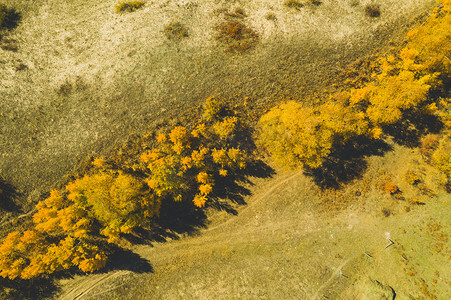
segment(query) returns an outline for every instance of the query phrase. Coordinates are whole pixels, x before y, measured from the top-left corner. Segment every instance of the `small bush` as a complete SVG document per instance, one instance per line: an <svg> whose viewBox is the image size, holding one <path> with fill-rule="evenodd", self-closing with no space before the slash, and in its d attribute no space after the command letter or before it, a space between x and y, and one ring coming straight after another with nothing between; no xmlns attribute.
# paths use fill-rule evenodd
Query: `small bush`
<svg viewBox="0 0 451 300"><path fill-rule="evenodd" d="M184 27L180 22L173 22L165 26L164 31L168 39L177 40L179 40L183 38L188 36L187 30Z"/></svg>
<svg viewBox="0 0 451 300"><path fill-rule="evenodd" d="M18 45L16 41L11 39L5 38L2 39L1 35L0 38L0 48L6 51L18 52Z"/></svg>
<svg viewBox="0 0 451 300"><path fill-rule="evenodd" d="M400 192L400 191L397 185L390 181L389 181L382 185L382 187L383 191L389 194L394 195Z"/></svg>
<svg viewBox="0 0 451 300"><path fill-rule="evenodd" d="M420 148L420 152L424 160L428 162L430 161L432 155L437 148L439 143L438 137L434 135L427 135L422 141Z"/></svg>
<svg viewBox="0 0 451 300"><path fill-rule="evenodd" d="M277 20L277 18L275 14L273 13L268 13L265 18L268 20L275 21Z"/></svg>
<svg viewBox="0 0 451 300"><path fill-rule="evenodd" d="M405 178L407 182L411 185L415 185L415 186L422 182L421 178L415 172L411 170L410 170L406 172Z"/></svg>
<svg viewBox="0 0 451 300"><path fill-rule="evenodd" d="M308 3L312 5L318 6L322 4L322 2L318 0L309 0Z"/></svg>
<svg viewBox="0 0 451 300"><path fill-rule="evenodd" d="M142 7L145 3L145 1L135 0L122 0L117 3L115 7L117 13L126 12L132 12Z"/></svg>
<svg viewBox="0 0 451 300"><path fill-rule="evenodd" d="M227 50L231 52L244 52L255 46L258 40L258 36L256 32L249 28L244 24L238 21L230 20L218 26L217 28L219 32L215 38L227 46Z"/></svg>
<svg viewBox="0 0 451 300"><path fill-rule="evenodd" d="M298 9L303 7L305 5L297 0L287 0L285 3L286 6L292 8Z"/></svg>
<svg viewBox="0 0 451 300"><path fill-rule="evenodd" d="M391 214L391 210L387 208L383 208L381 211L382 215L385 217L389 217Z"/></svg>
<svg viewBox="0 0 451 300"><path fill-rule="evenodd" d="M380 8L380 6L376 4L368 4L365 8L365 12L367 16L372 17L372 18L379 17L381 13Z"/></svg>

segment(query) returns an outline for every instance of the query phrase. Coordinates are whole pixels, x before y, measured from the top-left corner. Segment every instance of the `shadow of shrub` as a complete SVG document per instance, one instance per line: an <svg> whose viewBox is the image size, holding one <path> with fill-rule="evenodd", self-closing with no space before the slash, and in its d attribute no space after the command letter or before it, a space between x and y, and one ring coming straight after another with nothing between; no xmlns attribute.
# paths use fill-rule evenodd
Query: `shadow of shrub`
<svg viewBox="0 0 451 300"><path fill-rule="evenodd" d="M305 174L312 177L315 183L322 188L333 188L337 189L341 187L345 184L353 180L361 177L368 165L365 157L373 155L382 156L385 152L393 150L391 146L381 140L374 140L361 136L350 140L345 145L334 148L333 152L328 156L321 167L305 170Z"/></svg>
<svg viewBox="0 0 451 300"><path fill-rule="evenodd" d="M22 17L20 13L13 8L9 8L5 6L6 5L0 3L0 30L4 29L8 30L12 30L16 28L20 23Z"/></svg>

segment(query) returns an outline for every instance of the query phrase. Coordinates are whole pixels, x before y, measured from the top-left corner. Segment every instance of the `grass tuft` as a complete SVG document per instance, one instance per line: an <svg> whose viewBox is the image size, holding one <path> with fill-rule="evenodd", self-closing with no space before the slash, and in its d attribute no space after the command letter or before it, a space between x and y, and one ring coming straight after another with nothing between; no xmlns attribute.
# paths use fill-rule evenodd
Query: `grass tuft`
<svg viewBox="0 0 451 300"><path fill-rule="evenodd" d="M365 8L365 14L370 17L375 18L380 16L381 14L380 6L376 4L368 4Z"/></svg>
<svg viewBox="0 0 451 300"><path fill-rule="evenodd" d="M217 28L219 32L215 38L227 46L228 51L233 52L237 52L242 53L246 51L255 46L258 41L258 34L244 24L238 21L234 20L230 20L218 26Z"/></svg>
<svg viewBox="0 0 451 300"><path fill-rule="evenodd" d="M132 12L142 7L145 3L145 1L137 0L120 0L115 6L116 11L117 13L126 12Z"/></svg>
<svg viewBox="0 0 451 300"><path fill-rule="evenodd" d="M188 37L188 33L185 27L179 22L173 22L164 27L164 31L168 39L177 40L179 40L185 37Z"/></svg>
<svg viewBox="0 0 451 300"><path fill-rule="evenodd" d="M292 8L299 9L303 7L304 5L304 4L297 0L288 0L286 1L285 2L285 6Z"/></svg>

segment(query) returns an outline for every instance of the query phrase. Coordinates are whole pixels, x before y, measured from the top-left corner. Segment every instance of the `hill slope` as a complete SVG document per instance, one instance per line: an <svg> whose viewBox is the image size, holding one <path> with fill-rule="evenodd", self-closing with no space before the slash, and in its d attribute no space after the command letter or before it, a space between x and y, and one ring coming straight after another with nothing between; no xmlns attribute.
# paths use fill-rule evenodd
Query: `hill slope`
<svg viewBox="0 0 451 300"><path fill-rule="evenodd" d="M411 168L426 168L425 182L433 189L437 173L419 161L419 155L406 148L397 146L383 157L370 158L367 171L362 178L328 199L302 172L280 174L264 182L256 179L252 197L247 198L248 205L240 208L237 216L228 216L222 213L214 213L210 227L198 235L151 246L138 246L132 250L151 264L152 271L133 272L133 261L125 262L124 269L102 274L83 276L61 281L62 289L57 299L320 299L324 296L330 299L376 299L396 293L396 299L422 299L434 294L438 299L447 299L450 295L447 262L449 254L448 239L450 232L449 217L445 208L450 199L450 195L442 192L431 198L423 196L426 206L411 205L407 200L396 200L375 187L384 180L382 174L390 174L396 183L401 182L405 172ZM406 197L422 193L402 185ZM381 212L383 208L391 210L386 218ZM332 208L324 204L336 200ZM389 239L396 243L391 245Z"/></svg>
<svg viewBox="0 0 451 300"><path fill-rule="evenodd" d="M306 6L299 10L287 7L280 1L191 1L179 0L147 2L143 8L132 13L117 14L114 10L115 1L99 1L81 0L61 2L49 0L36 1L10 0L7 4L22 13L22 23L1 42L17 45L17 51L0 49L0 108L2 121L0 127L0 177L17 188L24 198L31 193L30 201L35 201L40 192L46 191L63 176L74 170L75 166L89 155L101 155L134 132L144 132L158 123L185 112L211 95L238 102L247 97L258 107L289 97L300 99L307 94L324 90L334 82L333 76L345 65L387 46L390 40L402 35L411 21L434 4L433 0L411 1L384 1L380 18L370 18L363 13L366 2L324 1L320 6ZM255 48L243 55L229 55L215 39L217 32L214 28L227 19L226 13L242 7L247 16L242 21L259 35L259 40ZM188 37L178 42L167 40L163 28L172 21L179 21L187 28Z"/></svg>

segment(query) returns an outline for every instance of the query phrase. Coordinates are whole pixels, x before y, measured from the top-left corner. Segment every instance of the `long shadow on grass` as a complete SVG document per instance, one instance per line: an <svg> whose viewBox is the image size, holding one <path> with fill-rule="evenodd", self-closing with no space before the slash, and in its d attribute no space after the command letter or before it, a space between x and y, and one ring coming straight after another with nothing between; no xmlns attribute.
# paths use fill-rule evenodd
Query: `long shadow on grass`
<svg viewBox="0 0 451 300"><path fill-rule="evenodd" d="M15 188L15 187L5 181L1 178L0 179L0 209L6 210L9 211L15 211L19 210L19 206L15 205L14 199L20 195Z"/></svg>
<svg viewBox="0 0 451 300"><path fill-rule="evenodd" d="M244 170L240 170L225 177L219 177L215 178L215 193L209 206L218 210L222 210L234 215L238 212L233 208L231 204L240 205L245 205L246 203L243 197L251 195L249 189L244 185L251 186L254 184L247 178L251 177L260 178L267 178L272 177L275 173L275 171L261 160L255 160L257 161L250 162Z"/></svg>
<svg viewBox="0 0 451 300"><path fill-rule="evenodd" d="M244 186L253 184L247 177L267 178L275 174L274 170L261 161L255 161L248 164L244 170L233 172L224 177L219 176L214 178L215 186L215 191L208 203L208 207L211 207L217 210L225 211L236 216L237 212L233 205L246 205L244 197L251 195L250 190ZM168 238L177 239L179 234L191 234L196 233L199 229L206 226L207 217L204 209L199 209L190 201L175 202L170 199L163 201L158 222L159 227L152 230L152 234L149 236L150 240L162 242ZM193 191L192 195L187 199L192 199L197 191Z"/></svg>
<svg viewBox="0 0 451 300"><path fill-rule="evenodd" d="M50 297L55 294L58 290L57 286L54 284L53 279L47 278L40 278L32 280L11 280L0 277L0 299L44 299Z"/></svg>
<svg viewBox="0 0 451 300"><path fill-rule="evenodd" d="M149 261L143 258L139 255L129 250L117 247L113 253L113 254L108 257L108 261L106 267L101 272L107 272L115 270L126 270L131 271L135 273L153 273L153 268L149 262Z"/></svg>
<svg viewBox="0 0 451 300"><path fill-rule="evenodd" d="M338 189L344 184L361 177L368 165L365 157L372 155L382 156L386 152L392 150L391 146L381 140L374 140L364 137L358 137L351 140L344 145L336 148L329 156L321 167L307 170L306 169L305 174L313 177L314 182L321 188L333 188Z"/></svg>
<svg viewBox="0 0 451 300"><path fill-rule="evenodd" d="M384 132L392 136L394 141L398 144L413 148L420 146L421 137L429 133L439 133L444 125L438 116L425 113L420 110L408 110L403 113L403 118L397 123L384 127Z"/></svg>

